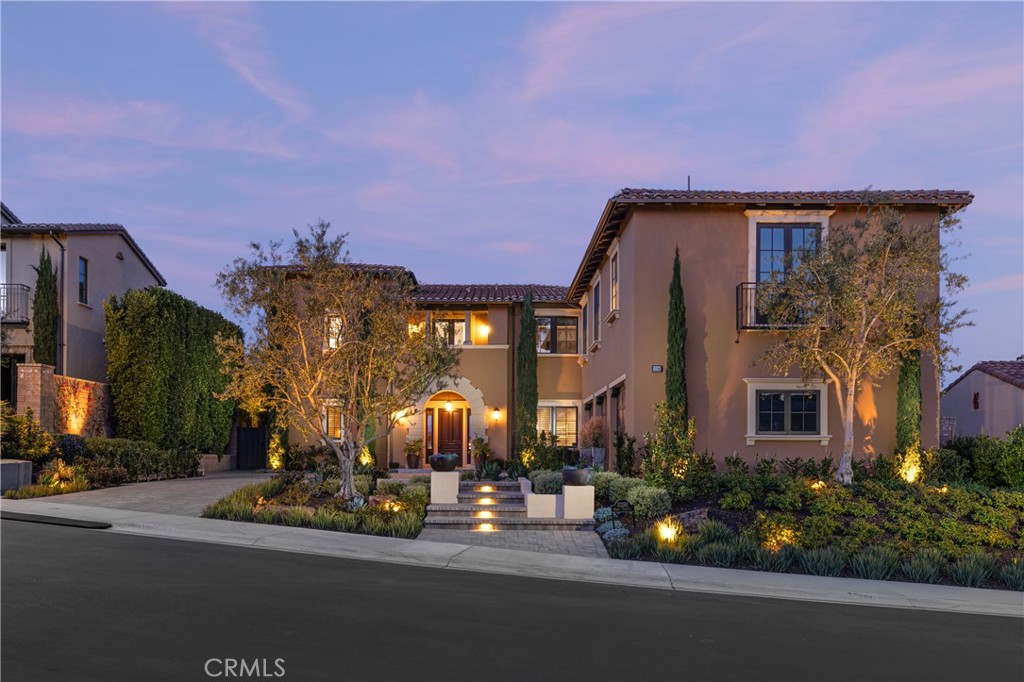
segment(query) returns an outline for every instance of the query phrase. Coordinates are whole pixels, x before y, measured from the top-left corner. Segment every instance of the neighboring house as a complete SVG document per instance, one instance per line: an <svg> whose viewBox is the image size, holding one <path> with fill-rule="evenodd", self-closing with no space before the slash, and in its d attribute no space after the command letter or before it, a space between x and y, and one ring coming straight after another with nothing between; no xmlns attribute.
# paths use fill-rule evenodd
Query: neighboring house
<svg viewBox="0 0 1024 682"><path fill-rule="evenodd" d="M956 436L977 436L983 434L998 437L1024 423L1024 356L1014 361L983 361L976 364L955 380L943 391L941 399L941 410L944 426L944 440Z"/></svg>
<svg viewBox="0 0 1024 682"><path fill-rule="evenodd" d="M123 226L118 224L70 224L24 223L3 204L0 233L0 316L6 337L3 354L2 400L16 401L16 365L33 362L32 301L36 280L33 266L37 266L42 249L47 249L57 273L60 322L56 373L97 382L106 382L105 320L102 302L113 295L122 296L128 289L167 285L164 278Z"/></svg>
<svg viewBox="0 0 1024 682"><path fill-rule="evenodd" d="M696 449L713 451L719 458L737 453L750 463L757 457L822 457L841 453L843 432L833 388L823 383L803 385L796 370L786 379L755 363L772 342L773 333L766 331L754 307L757 283L784 271L791 251L827 241L829 226L851 222L862 202L863 191L751 192L625 189L608 201L569 289L568 302L582 309L582 417L605 415L611 431L621 429L638 436L654 431L653 405L665 397L668 292L674 251L679 248L687 320L686 369L689 410L697 421ZM896 376L891 376L877 386L861 385L856 407L855 438L867 452L892 453L895 446ZM967 192L934 190L874 192L903 213L908 223L932 223L944 213L970 204L974 196ZM922 362L922 444L929 448L938 444L938 397L936 367L926 357Z"/></svg>

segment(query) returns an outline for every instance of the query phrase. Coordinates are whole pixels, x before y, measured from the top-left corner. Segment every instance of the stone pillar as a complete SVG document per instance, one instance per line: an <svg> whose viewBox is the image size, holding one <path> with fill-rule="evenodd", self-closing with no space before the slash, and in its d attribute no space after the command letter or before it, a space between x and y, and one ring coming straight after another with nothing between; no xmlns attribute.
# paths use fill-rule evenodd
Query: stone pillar
<svg viewBox="0 0 1024 682"><path fill-rule="evenodd" d="M52 433L54 428L55 394L54 367L49 365L34 363L17 364L18 378L17 395L17 408L19 414L25 414L29 407L44 430Z"/></svg>

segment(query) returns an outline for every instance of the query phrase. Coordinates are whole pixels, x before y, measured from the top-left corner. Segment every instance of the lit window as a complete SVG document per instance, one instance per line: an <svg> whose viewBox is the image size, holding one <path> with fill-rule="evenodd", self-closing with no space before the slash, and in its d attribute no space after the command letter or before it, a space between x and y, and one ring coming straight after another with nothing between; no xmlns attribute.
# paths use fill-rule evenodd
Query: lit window
<svg viewBox="0 0 1024 682"><path fill-rule="evenodd" d="M577 409L574 405L570 407L550 406L540 406L537 411L537 426L538 434L542 432L555 435L557 445L575 447L577 443Z"/></svg>
<svg viewBox="0 0 1024 682"><path fill-rule="evenodd" d="M329 405L325 407L326 431L329 438L338 439L342 438L341 429L341 414L340 407L336 405Z"/></svg>
<svg viewBox="0 0 1024 682"><path fill-rule="evenodd" d="M578 354L577 335L577 320L573 317L540 317L536 319L537 325L537 353L570 354Z"/></svg>
<svg viewBox="0 0 1024 682"><path fill-rule="evenodd" d="M84 304L88 304L88 260L81 257L79 259L79 281L78 302Z"/></svg>
<svg viewBox="0 0 1024 682"><path fill-rule="evenodd" d="M442 318L433 320L433 331L436 336L441 339L450 346L463 345L466 341L466 330L465 317L461 316L457 318Z"/></svg>
<svg viewBox="0 0 1024 682"><path fill-rule="evenodd" d="M615 311L619 310L619 267L618 254L617 252L611 257L610 274L610 310Z"/></svg>
<svg viewBox="0 0 1024 682"><path fill-rule="evenodd" d="M325 347L329 349L335 349L340 347L341 343L341 338L343 326L343 321L342 317L334 315L330 315L325 317Z"/></svg>

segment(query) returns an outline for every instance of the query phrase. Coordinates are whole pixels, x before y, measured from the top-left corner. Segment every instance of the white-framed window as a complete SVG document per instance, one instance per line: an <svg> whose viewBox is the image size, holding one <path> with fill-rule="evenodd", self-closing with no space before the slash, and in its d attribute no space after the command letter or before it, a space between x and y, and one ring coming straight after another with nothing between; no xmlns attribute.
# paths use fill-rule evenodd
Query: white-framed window
<svg viewBox="0 0 1024 682"><path fill-rule="evenodd" d="M338 315L329 315L325 315L324 344L324 350L340 348L343 325L343 318Z"/></svg>
<svg viewBox="0 0 1024 682"><path fill-rule="evenodd" d="M610 309L608 315L608 322L614 321L618 316L620 308L619 287L619 255L617 250L612 253L610 260L610 280L609 303Z"/></svg>
<svg viewBox="0 0 1024 682"><path fill-rule="evenodd" d="M805 382L798 378L746 378L747 392L747 431L745 435L747 445L753 445L759 441L817 441L821 445L827 445L831 437L828 431L828 401L827 384L820 382Z"/></svg>
<svg viewBox="0 0 1024 682"><path fill-rule="evenodd" d="M557 436L557 445L573 447L577 446L578 405L571 402L567 404L556 403L546 404L542 401L537 407L537 427L538 433L545 432Z"/></svg>
<svg viewBox="0 0 1024 682"><path fill-rule="evenodd" d="M779 239L779 251L783 256L787 247L792 251L796 248L792 243L794 231L801 241L796 250L807 247L802 240L813 238L815 248L827 239L830 216L834 214L835 210L748 210L744 212L748 219L748 263L747 282L757 282L760 274L768 278L772 271L784 268L785 260L772 261L774 240ZM771 230L772 223L780 227L778 234Z"/></svg>

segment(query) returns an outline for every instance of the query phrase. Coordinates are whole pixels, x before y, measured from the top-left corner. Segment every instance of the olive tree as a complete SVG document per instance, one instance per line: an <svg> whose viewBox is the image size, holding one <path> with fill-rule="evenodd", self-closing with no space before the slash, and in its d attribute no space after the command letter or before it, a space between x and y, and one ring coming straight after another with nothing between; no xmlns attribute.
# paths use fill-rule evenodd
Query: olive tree
<svg viewBox="0 0 1024 682"><path fill-rule="evenodd" d="M218 275L217 284L229 307L248 322L253 332L249 346L236 339L220 339L219 346L231 381L223 394L247 405L271 410L306 436L320 441L333 451L341 468L339 497L349 502L359 497L354 487L353 470L358 454L368 445L390 433L398 419L410 415L419 399L436 391L458 364L457 352L412 323L417 312L411 295L416 282L403 268L369 266L352 262L345 248L345 235L328 238L329 223L321 221L304 235L293 229L294 242L283 252L281 241L251 245L249 258L238 258ZM336 419L327 420L328 408Z"/></svg>
<svg viewBox="0 0 1024 682"><path fill-rule="evenodd" d="M941 238L960 227L954 211L929 224L906 224L903 215L890 207L864 206L849 224L832 226L826 238L817 250L795 254L786 277L758 285L757 308L777 334L775 342L760 359L783 375L796 365L805 379L828 379L834 390L844 428L843 452L836 477L843 485L852 482L855 401L864 383L874 383L896 370L904 358L921 351L943 367L952 350L946 339L952 330L966 325L966 311L955 311L947 296L964 288L967 278L950 270L951 260Z"/></svg>

